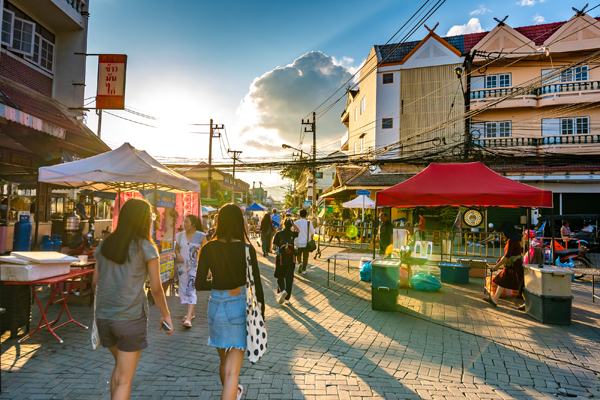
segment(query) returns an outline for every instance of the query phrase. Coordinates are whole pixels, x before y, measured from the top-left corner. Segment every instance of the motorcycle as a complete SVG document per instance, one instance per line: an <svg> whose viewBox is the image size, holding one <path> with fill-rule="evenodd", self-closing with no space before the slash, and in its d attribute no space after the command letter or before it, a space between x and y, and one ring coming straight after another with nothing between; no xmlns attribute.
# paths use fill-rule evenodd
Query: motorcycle
<svg viewBox="0 0 600 400"><path fill-rule="evenodd" d="M85 234L87 235L82 235L78 241L70 243L69 246L72 249L66 254L76 257L80 255L86 255L90 258L93 258L93 255L101 239L92 239L93 237L91 233Z"/></svg>

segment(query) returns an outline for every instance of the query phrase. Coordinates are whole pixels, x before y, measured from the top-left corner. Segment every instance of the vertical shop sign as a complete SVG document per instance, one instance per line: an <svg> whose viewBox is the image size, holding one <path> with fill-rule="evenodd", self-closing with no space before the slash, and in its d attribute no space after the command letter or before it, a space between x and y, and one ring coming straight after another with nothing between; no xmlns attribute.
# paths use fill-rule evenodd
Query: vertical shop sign
<svg viewBox="0 0 600 400"><path fill-rule="evenodd" d="M127 55L109 55L105 54L99 56L97 93L96 102L96 109L124 109L125 85Z"/></svg>

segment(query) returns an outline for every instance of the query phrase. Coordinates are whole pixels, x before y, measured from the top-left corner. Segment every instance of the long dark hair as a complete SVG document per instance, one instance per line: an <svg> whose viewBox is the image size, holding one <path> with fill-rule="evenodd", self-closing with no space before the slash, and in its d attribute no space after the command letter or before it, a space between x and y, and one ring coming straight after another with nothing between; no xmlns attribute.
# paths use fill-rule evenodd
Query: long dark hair
<svg viewBox="0 0 600 400"><path fill-rule="evenodd" d="M210 240L219 240L229 242L234 238L243 242L247 241L243 214L241 208L237 205L233 203L229 203L220 208L218 214L217 225L214 237Z"/></svg>
<svg viewBox="0 0 600 400"><path fill-rule="evenodd" d="M266 229L272 226L272 222L269 212L266 212L261 221L261 229Z"/></svg>
<svg viewBox="0 0 600 400"><path fill-rule="evenodd" d="M514 224L508 221L504 221L500 228L500 229L504 234L507 239L510 240L520 241L521 239L521 235L518 231L514 226Z"/></svg>
<svg viewBox="0 0 600 400"><path fill-rule="evenodd" d="M286 218L283 224L284 226L284 231L288 232L287 233L291 232L291 229L293 225L293 222L291 218Z"/></svg>
<svg viewBox="0 0 600 400"><path fill-rule="evenodd" d="M202 223L201 219L195 215L191 214L189 216L188 214L185 218L190 220L190 221L197 231L204 232L203 230Z"/></svg>
<svg viewBox="0 0 600 400"><path fill-rule="evenodd" d="M151 207L149 202L144 199L130 199L124 204L119 213L117 226L114 232L109 235L103 242L101 248L101 253L105 258L117 264L123 264L129 260L129 249L132 241L138 242L144 239L153 242L150 235L151 221Z"/></svg>

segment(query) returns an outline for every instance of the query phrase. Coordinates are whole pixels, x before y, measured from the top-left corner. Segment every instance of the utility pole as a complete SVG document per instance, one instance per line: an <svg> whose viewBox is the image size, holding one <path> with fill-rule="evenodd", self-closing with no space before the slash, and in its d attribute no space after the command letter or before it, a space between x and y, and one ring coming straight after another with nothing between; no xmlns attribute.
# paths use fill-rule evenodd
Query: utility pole
<svg viewBox="0 0 600 400"><path fill-rule="evenodd" d="M213 125L213 121L211 118L210 122L209 143L209 162L207 192L208 199L212 198L211 188L212 178L212 141L213 137L220 138L221 136L220 132L215 132L215 130L224 129L224 124L218 125L217 124Z"/></svg>
<svg viewBox="0 0 600 400"><path fill-rule="evenodd" d="M310 119L302 120L302 125L305 125L304 132L313 134L313 143L312 147L313 153L313 158L312 173L313 177L312 182L312 198L311 203L313 215L313 220L316 221L317 200L317 196L316 191L317 191L316 184L317 179L316 176L316 112L313 112L313 116L312 123Z"/></svg>
<svg viewBox="0 0 600 400"><path fill-rule="evenodd" d="M476 53L477 52L466 52L465 59L463 64L465 69L465 87L463 91L464 99L464 110L465 114L464 125L464 161L468 162L469 158L469 154L472 143L472 136L470 127L471 123L471 119L468 115L470 111L470 103L471 81L471 71L473 59Z"/></svg>
<svg viewBox="0 0 600 400"><path fill-rule="evenodd" d="M242 153L242 151L228 150L228 154L233 152L233 176L232 189L231 202L235 204L235 164L237 159L237 155Z"/></svg>
<svg viewBox="0 0 600 400"><path fill-rule="evenodd" d="M259 201L262 203L264 203L264 193L262 189L262 184L264 184L260 181L259 180L260 190L261 188L260 194L261 192L260 197L261 200Z"/></svg>

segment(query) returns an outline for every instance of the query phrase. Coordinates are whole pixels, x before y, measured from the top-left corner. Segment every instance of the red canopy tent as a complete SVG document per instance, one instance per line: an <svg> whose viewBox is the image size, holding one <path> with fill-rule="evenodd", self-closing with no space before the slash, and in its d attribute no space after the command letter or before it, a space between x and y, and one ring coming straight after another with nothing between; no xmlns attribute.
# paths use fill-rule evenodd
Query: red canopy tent
<svg viewBox="0 0 600 400"><path fill-rule="evenodd" d="M471 206L488 207L492 206L509 207L532 207L553 208L553 192L540 189L511 180L498 174L480 162L459 164L431 164L424 170L410 179L377 193L376 198L376 207L453 206Z"/></svg>

